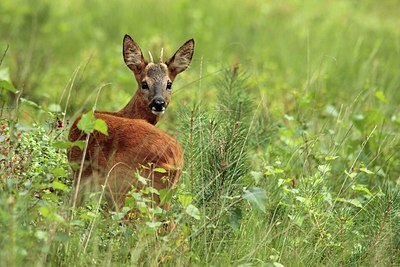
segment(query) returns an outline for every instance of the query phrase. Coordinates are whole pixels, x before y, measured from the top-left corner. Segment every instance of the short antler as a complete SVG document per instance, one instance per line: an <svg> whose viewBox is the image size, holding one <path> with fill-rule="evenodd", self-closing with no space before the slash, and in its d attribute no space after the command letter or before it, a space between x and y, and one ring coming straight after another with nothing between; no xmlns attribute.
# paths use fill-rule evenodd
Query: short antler
<svg viewBox="0 0 400 267"><path fill-rule="evenodd" d="M161 48L160 56L159 61L159 63L163 63L163 48Z"/></svg>
<svg viewBox="0 0 400 267"><path fill-rule="evenodd" d="M154 62L153 59L152 55L150 51L148 51L149 56L150 58L150 62L154 63L152 62Z"/></svg>

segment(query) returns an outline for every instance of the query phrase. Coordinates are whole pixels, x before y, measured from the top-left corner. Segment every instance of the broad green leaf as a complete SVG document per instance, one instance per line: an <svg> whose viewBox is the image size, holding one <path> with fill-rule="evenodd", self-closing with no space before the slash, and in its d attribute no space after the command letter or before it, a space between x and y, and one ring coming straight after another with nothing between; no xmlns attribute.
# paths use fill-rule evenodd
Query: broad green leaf
<svg viewBox="0 0 400 267"><path fill-rule="evenodd" d="M71 191L70 190L65 184L58 181L54 181L52 184L52 187L55 189L67 192Z"/></svg>
<svg viewBox="0 0 400 267"><path fill-rule="evenodd" d="M78 140L80 141L75 141L71 143L71 147L77 146L78 147L82 150L83 150L86 143L86 141L82 140Z"/></svg>
<svg viewBox="0 0 400 267"><path fill-rule="evenodd" d="M57 141L53 143L52 142L52 146L59 149L67 149L71 147L72 142L68 141Z"/></svg>
<svg viewBox="0 0 400 267"><path fill-rule="evenodd" d="M49 109L47 110L54 113L58 113L62 112L62 109L60 105L55 103L53 103L49 105L47 109Z"/></svg>
<svg viewBox="0 0 400 267"><path fill-rule="evenodd" d="M104 120L100 119L96 119L95 122L94 129L98 131L103 134L108 136L108 128L107 124Z"/></svg>
<svg viewBox="0 0 400 267"><path fill-rule="evenodd" d="M350 173L345 170L345 174L349 177L353 179L354 178L356 177L358 173L352 172Z"/></svg>
<svg viewBox="0 0 400 267"><path fill-rule="evenodd" d="M148 181L148 179L142 176L138 173L137 174L137 178L141 184L142 182L143 185L147 185Z"/></svg>
<svg viewBox="0 0 400 267"><path fill-rule="evenodd" d="M336 198L336 202L337 201L345 203L348 203L353 205L359 208L362 208L362 205L360 201L356 199L348 199L340 198Z"/></svg>
<svg viewBox="0 0 400 267"><path fill-rule="evenodd" d="M276 168L272 166L267 166L266 168L267 170L263 173L266 175L270 175L283 173L284 171L284 170L277 168Z"/></svg>
<svg viewBox="0 0 400 267"><path fill-rule="evenodd" d="M373 174L375 173L369 170L365 167L361 167L360 170L360 171L365 173L368 174Z"/></svg>
<svg viewBox="0 0 400 267"><path fill-rule="evenodd" d="M253 208L257 209L265 213L266 211L265 207L268 198L264 189L257 187L253 187L249 189L244 189L244 193L243 198L247 200Z"/></svg>
<svg viewBox="0 0 400 267"><path fill-rule="evenodd" d="M146 194L149 193L150 193L154 194L159 195L159 191L153 187L147 187L146 190L147 191Z"/></svg>
<svg viewBox="0 0 400 267"><path fill-rule="evenodd" d="M162 205L169 202L172 198L176 191L175 189L166 189L168 188L159 190L160 198L160 204Z"/></svg>
<svg viewBox="0 0 400 267"><path fill-rule="evenodd" d="M325 107L325 111L324 109L323 114L328 116L337 117L339 114L338 110L332 105L328 105Z"/></svg>
<svg viewBox="0 0 400 267"><path fill-rule="evenodd" d="M321 172L323 174L325 174L331 170L331 168L329 164L325 164L321 165L318 165L318 169L320 173Z"/></svg>
<svg viewBox="0 0 400 267"><path fill-rule="evenodd" d="M77 141L72 142L70 141L57 141L52 144L53 147L60 149L66 149L71 148L75 146L79 147L82 151L85 145L85 141L83 140L79 140Z"/></svg>
<svg viewBox="0 0 400 267"><path fill-rule="evenodd" d="M96 217L96 214L93 212L90 211L86 212L80 215L79 217L82 219L86 220L90 220Z"/></svg>
<svg viewBox="0 0 400 267"><path fill-rule="evenodd" d="M12 83L5 80L0 80L0 89L4 89L13 93L16 93L17 91L15 87L14 87Z"/></svg>
<svg viewBox="0 0 400 267"><path fill-rule="evenodd" d="M238 206L237 208L229 212L229 215L227 219L229 224L234 231L238 231L239 230L242 219L242 211Z"/></svg>
<svg viewBox="0 0 400 267"><path fill-rule="evenodd" d="M34 102L30 100L24 98L20 98L20 102L28 105L29 106L36 108L41 109L41 106Z"/></svg>
<svg viewBox="0 0 400 267"><path fill-rule="evenodd" d="M198 220L200 219L200 210L199 212L198 208L191 204L189 204L186 208L186 210L185 210L187 214L194 218Z"/></svg>
<svg viewBox="0 0 400 267"><path fill-rule="evenodd" d="M331 161L336 159L340 157L337 156L329 156L325 157L325 160L327 161Z"/></svg>
<svg viewBox="0 0 400 267"><path fill-rule="evenodd" d="M263 176L263 173L262 172L252 171L251 170L250 174L254 180L257 185L261 180Z"/></svg>
<svg viewBox="0 0 400 267"><path fill-rule="evenodd" d="M373 195L369 190L369 189L363 186L359 185L353 185L352 188L353 190L358 191L365 192L367 194L371 196L373 196Z"/></svg>
<svg viewBox="0 0 400 267"><path fill-rule="evenodd" d="M66 171L64 171L66 170L60 167L57 167L52 170L52 174L56 177L66 177L67 175Z"/></svg>
<svg viewBox="0 0 400 267"><path fill-rule="evenodd" d="M78 129L82 130L83 131L87 134L89 134L93 132L95 128L96 120L94 116L94 112L92 111L82 115L77 125Z"/></svg>
<svg viewBox="0 0 400 267"><path fill-rule="evenodd" d="M154 172L163 173L167 173L167 171L165 169L161 168L154 168L153 170Z"/></svg>
<svg viewBox="0 0 400 267"><path fill-rule="evenodd" d="M301 202L304 203L308 200L306 198L299 196L294 197L297 198L295 199Z"/></svg>
<svg viewBox="0 0 400 267"><path fill-rule="evenodd" d="M47 206L41 206L39 209L40 214L44 217L46 218L46 216L47 218L50 212Z"/></svg>
<svg viewBox="0 0 400 267"><path fill-rule="evenodd" d="M380 125L384 120L385 122L385 116L376 109L375 109L364 112L363 114L360 114L353 116L353 121L355 126L361 131L371 131L376 125Z"/></svg>
<svg viewBox="0 0 400 267"><path fill-rule="evenodd" d="M17 91L13 84L12 84L8 68L0 68L0 89L4 89L9 91L13 93L16 93Z"/></svg>
<svg viewBox="0 0 400 267"><path fill-rule="evenodd" d="M46 232L41 230L37 230L35 233L35 237L40 240L47 240L48 236L48 233Z"/></svg>
<svg viewBox="0 0 400 267"><path fill-rule="evenodd" d="M385 104L387 103L387 99L383 91L380 90L375 92L375 97L380 101Z"/></svg>
<svg viewBox="0 0 400 267"><path fill-rule="evenodd" d="M185 194L180 194L179 196L178 194L178 199L180 203L181 203L184 208L186 208L191 202L193 198L191 195Z"/></svg>
<svg viewBox="0 0 400 267"><path fill-rule="evenodd" d="M146 225L151 228L157 228L161 227L163 223L161 222L146 222Z"/></svg>

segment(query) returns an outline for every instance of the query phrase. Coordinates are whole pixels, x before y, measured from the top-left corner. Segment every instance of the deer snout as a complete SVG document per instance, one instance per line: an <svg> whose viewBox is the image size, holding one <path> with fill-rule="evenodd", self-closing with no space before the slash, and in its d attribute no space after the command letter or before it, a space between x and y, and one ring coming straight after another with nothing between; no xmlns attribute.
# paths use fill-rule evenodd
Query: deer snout
<svg viewBox="0 0 400 267"><path fill-rule="evenodd" d="M167 105L164 99L165 98L159 97L154 97L149 106L151 109L153 114L158 115L163 114L165 110Z"/></svg>

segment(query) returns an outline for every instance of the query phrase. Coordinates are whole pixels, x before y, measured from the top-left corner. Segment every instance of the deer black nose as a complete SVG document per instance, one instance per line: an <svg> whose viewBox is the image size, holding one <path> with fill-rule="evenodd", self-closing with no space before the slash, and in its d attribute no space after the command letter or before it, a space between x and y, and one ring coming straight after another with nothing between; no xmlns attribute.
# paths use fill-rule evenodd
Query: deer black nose
<svg viewBox="0 0 400 267"><path fill-rule="evenodd" d="M166 107L166 103L164 99L160 97L155 97L152 101L149 106L152 110L158 112L162 112L164 111Z"/></svg>

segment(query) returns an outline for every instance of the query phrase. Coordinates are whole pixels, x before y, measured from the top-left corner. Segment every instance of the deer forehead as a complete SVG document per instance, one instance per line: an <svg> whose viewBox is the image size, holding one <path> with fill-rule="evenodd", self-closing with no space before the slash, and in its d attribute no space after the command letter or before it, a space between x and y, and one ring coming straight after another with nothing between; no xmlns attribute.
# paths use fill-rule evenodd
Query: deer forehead
<svg viewBox="0 0 400 267"><path fill-rule="evenodd" d="M161 63L156 64L152 63L149 63L146 67L146 78L149 78L153 80L163 80L166 78L168 78L168 69L166 65L167 64Z"/></svg>

